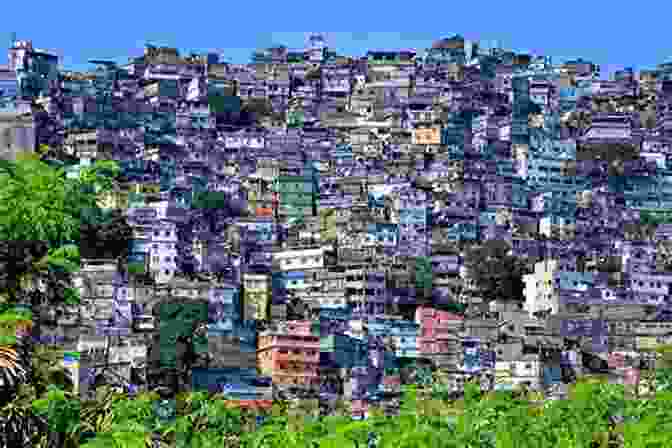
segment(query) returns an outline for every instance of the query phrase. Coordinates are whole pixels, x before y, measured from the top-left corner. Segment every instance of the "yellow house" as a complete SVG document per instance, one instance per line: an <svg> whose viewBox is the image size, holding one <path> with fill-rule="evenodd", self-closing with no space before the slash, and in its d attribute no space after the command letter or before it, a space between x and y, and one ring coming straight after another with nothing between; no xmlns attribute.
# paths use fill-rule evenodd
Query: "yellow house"
<svg viewBox="0 0 672 448"><path fill-rule="evenodd" d="M414 129L412 143L418 145L441 145L441 126L428 126L426 127L418 127Z"/></svg>
<svg viewBox="0 0 672 448"><path fill-rule="evenodd" d="M267 312L270 299L271 286L269 276L261 274L253 274L245 273L243 277L243 282L245 287L244 292L244 320L264 320L268 317Z"/></svg>
<svg viewBox="0 0 672 448"><path fill-rule="evenodd" d="M637 336L636 343L639 350L652 350L652 351L656 349L658 345L658 339L654 336Z"/></svg>
<svg viewBox="0 0 672 448"><path fill-rule="evenodd" d="M149 194L159 194L160 192L160 185L158 184L142 183L138 184L133 184L134 190L134 191L138 193Z"/></svg>
<svg viewBox="0 0 672 448"><path fill-rule="evenodd" d="M332 241L336 240L336 213L335 209L327 209L323 208L319 210L320 218L320 237L322 241Z"/></svg>
<svg viewBox="0 0 672 448"><path fill-rule="evenodd" d="M131 195L141 195L141 198L148 194L160 194L160 184L131 183L129 186L115 187L112 191L102 192L97 195L97 203L99 207L110 209L123 209L128 208ZM136 196L135 201L139 200Z"/></svg>
<svg viewBox="0 0 672 448"><path fill-rule="evenodd" d="M97 195L97 202L98 206L102 209L124 209L128 207L129 192L120 188L117 188L111 191L102 192Z"/></svg>

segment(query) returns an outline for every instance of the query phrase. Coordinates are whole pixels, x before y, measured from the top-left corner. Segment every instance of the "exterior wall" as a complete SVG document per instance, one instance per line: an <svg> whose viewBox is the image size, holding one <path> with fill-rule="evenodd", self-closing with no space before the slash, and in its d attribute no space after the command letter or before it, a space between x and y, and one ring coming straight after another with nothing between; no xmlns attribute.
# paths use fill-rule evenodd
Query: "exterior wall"
<svg viewBox="0 0 672 448"><path fill-rule="evenodd" d="M306 249L302 250L283 251L273 254L273 262L279 264L279 271L289 271L296 270L315 269L324 267L323 249Z"/></svg>
<svg viewBox="0 0 672 448"><path fill-rule="evenodd" d="M12 113L0 113L0 158L7 160L16 160L16 155L20 152L33 152L36 148L36 131L34 121L29 117L22 117Z"/></svg>
<svg viewBox="0 0 672 448"><path fill-rule="evenodd" d="M318 336L300 335L307 333L301 329L306 326L296 323L289 323L287 329L294 328L294 335L274 334L259 335L257 355L258 364L263 374L271 376L274 383L282 385L302 385L312 388L319 387L319 376L320 344ZM299 325L298 329L290 325Z"/></svg>
<svg viewBox="0 0 672 448"><path fill-rule="evenodd" d="M215 322L215 327L231 330L233 329L234 322L240 319L239 310L239 289L232 285L225 285L223 286L217 286L209 288L207 293L209 303L216 308L216 315L208 317Z"/></svg>
<svg viewBox="0 0 672 448"><path fill-rule="evenodd" d="M263 320L267 318L267 308L270 297L271 286L269 278L267 275L246 274L243 275L243 281L245 285L245 295L244 299L245 307L244 306L245 313L244 320L250 320L256 319Z"/></svg>
<svg viewBox="0 0 672 448"><path fill-rule="evenodd" d="M418 128L414 129L413 136L413 144L425 145L426 144L437 145L441 144L441 129L438 127L429 127L427 128Z"/></svg>
<svg viewBox="0 0 672 448"><path fill-rule="evenodd" d="M167 222L165 222L155 228L152 232L152 236L150 254L150 268L155 274L159 282L166 282L174 277L177 267L176 262L177 252L176 248L177 240L177 231L175 225Z"/></svg>

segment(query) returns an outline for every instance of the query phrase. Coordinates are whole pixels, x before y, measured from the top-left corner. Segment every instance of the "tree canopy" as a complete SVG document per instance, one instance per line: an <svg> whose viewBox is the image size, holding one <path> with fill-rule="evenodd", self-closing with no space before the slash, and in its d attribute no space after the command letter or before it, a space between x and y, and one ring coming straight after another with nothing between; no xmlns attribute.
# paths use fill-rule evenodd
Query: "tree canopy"
<svg viewBox="0 0 672 448"><path fill-rule="evenodd" d="M82 169L79 178L70 179L66 177L65 168L55 168L44 162L29 158L15 161L0 161L0 239L5 240L32 241L47 241L50 247L58 247L66 242L79 240L79 229L83 210L97 208L95 193L110 189L114 178L119 172L119 168L115 161L103 161Z"/></svg>
<svg viewBox="0 0 672 448"><path fill-rule="evenodd" d="M465 267L475 286L477 292L486 301L500 300L505 301L512 301L523 300L524 284L522 278L526 269L526 261L513 255L510 246L507 242L498 240L488 240L481 245L468 248L465 252Z"/></svg>
<svg viewBox="0 0 672 448"><path fill-rule="evenodd" d="M34 157L26 156L14 162L0 160L0 241L4 242L0 249L0 265L4 266L0 280L0 290L10 302L17 300L26 280L39 276L46 280L49 291L57 294L56 300L77 301L70 288L66 288L68 275L79 269L79 264L82 224L84 221L85 243L93 235L103 241L111 241L116 248L126 246L131 230L122 218L102 219L104 214L96 205L96 193L110 189L120 169L115 161L102 161L81 169L78 177L68 178L63 167L54 167Z"/></svg>
<svg viewBox="0 0 672 448"><path fill-rule="evenodd" d="M4 240L48 241L56 245L61 241L77 239L79 228L79 216L77 204L78 195L75 188L66 180L64 169L54 169L43 162L32 160L22 160L15 163L3 161L0 166L0 238Z"/></svg>

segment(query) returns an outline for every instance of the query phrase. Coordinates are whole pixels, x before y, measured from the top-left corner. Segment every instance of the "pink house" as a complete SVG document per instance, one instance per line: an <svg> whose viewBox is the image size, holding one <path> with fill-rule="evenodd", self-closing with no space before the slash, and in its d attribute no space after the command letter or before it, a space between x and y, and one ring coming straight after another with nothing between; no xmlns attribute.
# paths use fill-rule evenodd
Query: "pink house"
<svg viewBox="0 0 672 448"><path fill-rule="evenodd" d="M416 311L416 321L420 326L420 336L417 341L419 351L426 354L441 353L446 353L450 351L450 340L456 337L455 332L459 329L463 322L463 317L452 313L428 307L419 307Z"/></svg>

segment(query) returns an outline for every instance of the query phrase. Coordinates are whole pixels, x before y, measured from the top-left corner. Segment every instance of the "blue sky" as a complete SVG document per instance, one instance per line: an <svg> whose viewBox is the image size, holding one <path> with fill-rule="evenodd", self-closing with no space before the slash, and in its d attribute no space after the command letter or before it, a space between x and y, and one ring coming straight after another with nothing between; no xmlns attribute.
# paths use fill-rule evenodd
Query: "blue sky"
<svg viewBox="0 0 672 448"><path fill-rule="evenodd" d="M642 8L617 2L566 0L562 2L535 2L524 0L500 2L421 2L404 4L395 2L309 2L302 0L287 2L227 2L223 1L161 2L120 0L96 5L92 1L70 0L66 2L38 2L37 11L28 11L22 2L8 2L3 7L3 17L18 17L14 25L5 20L0 35L0 43L8 45L13 30L19 39L32 39L34 46L56 51L66 69L86 69L88 59L105 58L125 62L129 56L141 55L145 42L175 47L183 51L216 51L225 55L233 62L247 62L253 49L280 43L292 48L304 46L305 32L265 31L286 29L321 30L351 29L356 31L330 32L332 44L340 53L359 55L369 49L426 48L436 39L460 32L466 39L487 42L498 40L504 48L552 56L555 61L579 57L599 63L604 74L628 66L638 69L652 68L672 55L663 36L669 25L666 21L672 8L668 2L651 0ZM378 32L374 29L423 30L413 31ZM29 14L31 19L20 18Z"/></svg>

